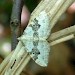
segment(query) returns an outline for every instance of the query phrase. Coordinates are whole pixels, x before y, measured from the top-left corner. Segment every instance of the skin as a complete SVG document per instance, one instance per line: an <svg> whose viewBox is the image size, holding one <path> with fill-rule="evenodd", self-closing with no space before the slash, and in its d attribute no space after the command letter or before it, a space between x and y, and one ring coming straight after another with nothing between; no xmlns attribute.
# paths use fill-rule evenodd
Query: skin
<svg viewBox="0 0 75 75"><path fill-rule="evenodd" d="M75 2L68 8L67 13L72 14L74 14L75 12Z"/></svg>
<svg viewBox="0 0 75 75"><path fill-rule="evenodd" d="M21 21L22 27L26 27L26 26L28 22L30 17L30 13L27 7L25 6L23 6L21 18Z"/></svg>

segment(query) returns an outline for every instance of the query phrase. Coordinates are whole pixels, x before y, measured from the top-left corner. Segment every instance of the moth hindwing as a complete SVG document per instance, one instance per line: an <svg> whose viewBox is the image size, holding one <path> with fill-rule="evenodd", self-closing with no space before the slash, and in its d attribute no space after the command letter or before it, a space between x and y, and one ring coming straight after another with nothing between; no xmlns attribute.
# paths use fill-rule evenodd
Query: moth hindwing
<svg viewBox="0 0 75 75"><path fill-rule="evenodd" d="M27 27L24 31L23 35L20 37L20 39L23 43L25 47L25 48L35 62L39 65L44 67L47 66L48 62L49 52L50 52L50 48L49 44L46 39L49 37L51 30L50 32L49 18L46 12L44 11L43 11L35 18L34 19Z"/></svg>

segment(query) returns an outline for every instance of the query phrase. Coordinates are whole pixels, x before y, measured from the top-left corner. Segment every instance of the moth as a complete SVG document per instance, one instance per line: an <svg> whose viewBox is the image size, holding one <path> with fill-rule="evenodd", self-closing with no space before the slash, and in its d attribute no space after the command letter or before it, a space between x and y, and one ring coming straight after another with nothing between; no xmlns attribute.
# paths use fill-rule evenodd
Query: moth
<svg viewBox="0 0 75 75"><path fill-rule="evenodd" d="M24 31L23 35L18 39L23 43L26 50L30 55L33 60L39 65L44 67L48 65L48 59L50 50L50 46L48 42L47 41L48 36L49 38L50 32L51 32L49 23L50 21L48 16L46 12L44 11L43 11L35 18L33 19L35 20L31 20L33 21L29 24L28 25Z"/></svg>

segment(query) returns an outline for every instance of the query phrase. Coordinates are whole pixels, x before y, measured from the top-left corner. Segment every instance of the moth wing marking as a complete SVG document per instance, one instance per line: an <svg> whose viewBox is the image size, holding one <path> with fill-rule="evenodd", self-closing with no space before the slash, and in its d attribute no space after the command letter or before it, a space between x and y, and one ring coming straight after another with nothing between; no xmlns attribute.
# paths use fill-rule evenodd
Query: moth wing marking
<svg viewBox="0 0 75 75"><path fill-rule="evenodd" d="M34 49L33 40L28 40L30 41L24 40L23 41L25 48L26 50L27 48L27 53L28 51L30 55L35 62L39 65L45 67L48 65L48 61L50 49L49 43L46 41L41 41L41 39L38 43L37 50L41 53L37 54L35 53L33 54L34 51L32 51L33 47ZM36 59L35 60L35 58L36 58Z"/></svg>
<svg viewBox="0 0 75 75"><path fill-rule="evenodd" d="M44 10L43 13L42 11L36 19L38 20L38 24L41 25L38 31L39 35L39 38L46 39L49 37L51 31L50 28L50 21L48 16L46 12Z"/></svg>
<svg viewBox="0 0 75 75"><path fill-rule="evenodd" d="M39 41L38 48L39 52L40 50L40 55L38 55L38 58L35 62L41 66L46 67L48 64L49 55L50 49L49 43L46 41Z"/></svg>

